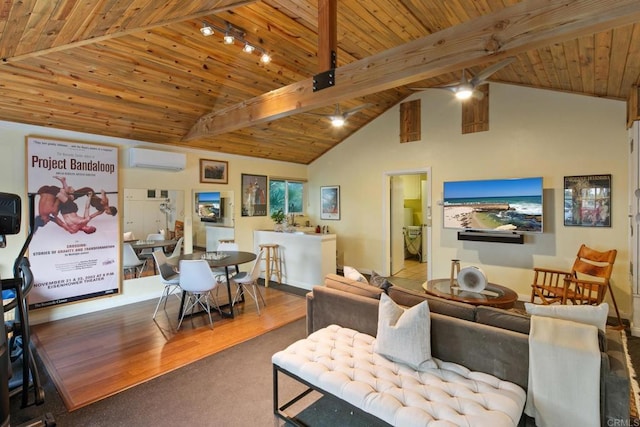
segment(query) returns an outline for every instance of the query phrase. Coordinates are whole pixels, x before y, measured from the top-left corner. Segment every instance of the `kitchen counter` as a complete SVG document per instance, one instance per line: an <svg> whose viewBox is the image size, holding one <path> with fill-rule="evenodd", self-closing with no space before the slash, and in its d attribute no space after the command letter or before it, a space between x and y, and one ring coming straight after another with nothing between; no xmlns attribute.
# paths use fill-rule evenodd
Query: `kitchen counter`
<svg viewBox="0 0 640 427"><path fill-rule="evenodd" d="M337 236L333 234L324 234L307 232L300 230L289 232L278 232L271 230L254 230L254 250L258 253L260 244L274 243L280 245L280 254L282 261L282 280L285 284L311 290L313 286L324 284L324 276L330 273L336 273L336 242ZM264 279L264 271L260 275Z"/></svg>

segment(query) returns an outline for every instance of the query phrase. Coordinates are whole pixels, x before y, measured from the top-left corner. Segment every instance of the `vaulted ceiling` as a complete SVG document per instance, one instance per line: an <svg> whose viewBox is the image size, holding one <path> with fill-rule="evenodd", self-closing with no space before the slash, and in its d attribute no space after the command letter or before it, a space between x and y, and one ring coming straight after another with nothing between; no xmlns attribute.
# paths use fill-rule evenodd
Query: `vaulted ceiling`
<svg viewBox="0 0 640 427"><path fill-rule="evenodd" d="M510 55L516 60L490 77L490 81L624 100L640 76L640 3L636 0L550 1L480 0L337 0L335 86L313 92L314 76L327 69L321 69L318 50L328 36L317 29L326 17L323 7L335 0L274 0L252 1L230 0L92 0L9 0L0 2L0 119L30 124L185 147L308 164L413 92L412 87L433 87L458 81L465 67L472 75ZM200 31L204 21L223 28L229 23L244 32L244 38L272 55L272 62L263 64L259 55L244 53L241 44L225 45L220 32L205 38ZM346 127L335 129L319 113L332 113L337 102L343 110L367 103L372 105L349 117Z"/></svg>

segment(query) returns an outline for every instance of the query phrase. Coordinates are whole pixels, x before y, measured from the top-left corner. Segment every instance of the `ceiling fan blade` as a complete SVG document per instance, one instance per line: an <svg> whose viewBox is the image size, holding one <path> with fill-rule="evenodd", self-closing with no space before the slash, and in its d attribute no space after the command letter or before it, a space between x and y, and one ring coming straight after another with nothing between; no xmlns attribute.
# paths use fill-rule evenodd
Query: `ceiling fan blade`
<svg viewBox="0 0 640 427"><path fill-rule="evenodd" d="M497 63L487 68L479 73L471 79L471 83L474 87L483 84L486 79L493 74L502 68L512 63L516 59L513 57L509 57L504 60Z"/></svg>
<svg viewBox="0 0 640 427"><path fill-rule="evenodd" d="M355 107L343 112L343 117L345 117L345 118L354 114L361 110L369 107L373 105L368 103L367 104L363 104L359 106Z"/></svg>
<svg viewBox="0 0 640 427"><path fill-rule="evenodd" d="M477 100L482 100L484 97L484 93L481 91L477 90L473 90L472 95L473 98Z"/></svg>

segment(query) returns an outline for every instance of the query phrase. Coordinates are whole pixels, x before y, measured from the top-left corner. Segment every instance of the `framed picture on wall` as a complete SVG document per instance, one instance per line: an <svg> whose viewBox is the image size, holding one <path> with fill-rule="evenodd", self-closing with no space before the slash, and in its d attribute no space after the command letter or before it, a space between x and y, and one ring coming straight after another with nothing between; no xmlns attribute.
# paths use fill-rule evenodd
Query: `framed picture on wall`
<svg viewBox="0 0 640 427"><path fill-rule="evenodd" d="M611 227L611 175L583 175L581 176L570 176L564 177L564 226Z"/></svg>
<svg viewBox="0 0 640 427"><path fill-rule="evenodd" d="M267 216L267 176L247 174L241 174L242 190L241 216Z"/></svg>
<svg viewBox="0 0 640 427"><path fill-rule="evenodd" d="M321 213L320 217L324 220L340 220L340 186L325 186L321 188Z"/></svg>
<svg viewBox="0 0 640 427"><path fill-rule="evenodd" d="M228 162L224 161L204 159L200 159L200 183L205 183L228 184Z"/></svg>

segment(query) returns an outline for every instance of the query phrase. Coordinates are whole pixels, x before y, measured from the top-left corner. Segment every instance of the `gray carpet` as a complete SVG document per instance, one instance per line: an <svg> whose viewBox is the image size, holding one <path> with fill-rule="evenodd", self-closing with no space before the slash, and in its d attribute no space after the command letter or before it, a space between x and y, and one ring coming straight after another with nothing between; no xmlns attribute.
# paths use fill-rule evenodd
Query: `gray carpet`
<svg viewBox="0 0 640 427"><path fill-rule="evenodd" d="M40 363L40 370L46 396L44 405L20 409L19 395L12 398L11 426L40 418L49 412L59 426L141 426L188 425L201 426L282 426L283 422L274 420L272 405L272 378L271 355L298 339L305 337L305 318L297 321L217 354L93 404L70 413L66 409L53 384ZM335 404L332 400L324 398L300 413L298 419L305 424L320 427L347 426L351 427L372 426L370 422L352 413L347 407ZM304 390L303 386L281 375L280 380L281 403ZM640 372L640 338L629 337L629 355L636 372ZM315 394L310 400L317 399Z"/></svg>

